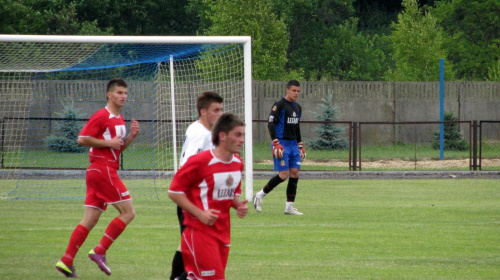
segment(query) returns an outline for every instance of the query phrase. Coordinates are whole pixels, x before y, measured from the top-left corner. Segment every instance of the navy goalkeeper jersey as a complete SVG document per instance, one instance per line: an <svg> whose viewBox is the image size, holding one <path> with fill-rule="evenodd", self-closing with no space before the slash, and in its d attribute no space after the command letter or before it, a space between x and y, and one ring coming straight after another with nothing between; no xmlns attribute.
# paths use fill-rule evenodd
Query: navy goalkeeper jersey
<svg viewBox="0 0 500 280"><path fill-rule="evenodd" d="M274 103L271 110L268 121L268 129L272 140L277 138L282 139L293 140L297 140L297 142L302 142L299 124L302 112L301 107L298 103L294 102L290 102L284 98Z"/></svg>

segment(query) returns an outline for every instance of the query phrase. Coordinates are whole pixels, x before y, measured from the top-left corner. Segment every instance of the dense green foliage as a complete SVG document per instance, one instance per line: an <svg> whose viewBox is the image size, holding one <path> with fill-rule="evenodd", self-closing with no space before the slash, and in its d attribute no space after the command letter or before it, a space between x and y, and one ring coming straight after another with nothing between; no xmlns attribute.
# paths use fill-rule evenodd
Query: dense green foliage
<svg viewBox="0 0 500 280"><path fill-rule="evenodd" d="M210 27L204 32L208 35L247 35L252 37L253 78L260 80L280 80L285 78L285 74L283 66L286 62L286 49L288 40L288 36L285 24L280 20L276 16L272 11L272 2L257 0L221 0L217 1L205 0L206 4L209 8L206 14L211 23Z"/></svg>
<svg viewBox="0 0 500 280"><path fill-rule="evenodd" d="M394 0L390 1L374 0L248 0L148 0L144 1L128 0L0 0L0 33L11 34L133 35L252 35L253 78L259 80L286 80L290 78L313 81L393 80L400 81L436 81L439 74L439 58L446 58L446 80L500 80L500 16L500 2L496 0L469 1L465 0Z"/></svg>
<svg viewBox="0 0 500 280"><path fill-rule="evenodd" d="M448 59L453 63L458 79L471 80L485 80L489 71L494 68L498 70L500 58L500 1L496 0L483 0L479 1L461 0L447 1L437 1L437 7L432 10L443 29L448 34L445 38L448 54ZM500 80L497 74L496 82Z"/></svg>
<svg viewBox="0 0 500 280"><path fill-rule="evenodd" d="M445 57L445 51L443 47L444 37L444 33L441 27L437 25L437 20L430 13L421 11L418 6L417 0L403 0L404 11L398 17L398 21L392 24L394 30L389 37L393 46L392 57L395 62L395 67L387 72L387 80L398 81L439 81L439 59ZM450 77L452 72L451 67L447 67L446 75Z"/></svg>

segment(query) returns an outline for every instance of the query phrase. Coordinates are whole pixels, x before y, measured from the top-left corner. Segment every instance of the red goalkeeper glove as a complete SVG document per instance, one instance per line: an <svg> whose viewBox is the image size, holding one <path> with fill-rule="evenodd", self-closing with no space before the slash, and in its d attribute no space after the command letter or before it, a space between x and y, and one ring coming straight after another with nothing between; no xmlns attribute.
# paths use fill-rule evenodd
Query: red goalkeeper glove
<svg viewBox="0 0 500 280"><path fill-rule="evenodd" d="M303 142L299 142L298 145L299 150L301 159L305 159L306 157L306 151L304 147Z"/></svg>
<svg viewBox="0 0 500 280"><path fill-rule="evenodd" d="M280 159L282 158L284 154L284 150L283 146L279 143L278 139L274 139L272 142L273 147L272 151L274 159L275 158Z"/></svg>

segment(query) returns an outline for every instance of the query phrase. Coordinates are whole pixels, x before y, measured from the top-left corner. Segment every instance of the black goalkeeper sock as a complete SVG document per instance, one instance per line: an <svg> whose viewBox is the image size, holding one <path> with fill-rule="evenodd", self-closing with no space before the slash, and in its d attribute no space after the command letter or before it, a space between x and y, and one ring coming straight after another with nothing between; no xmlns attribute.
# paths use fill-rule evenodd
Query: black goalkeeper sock
<svg viewBox="0 0 500 280"><path fill-rule="evenodd" d="M276 175L276 176L270 179L270 180L263 189L263 192L267 194L272 191L275 187L284 181L278 176L280 175Z"/></svg>
<svg viewBox="0 0 500 280"><path fill-rule="evenodd" d="M184 265L182 257L182 253L180 251L176 251L173 258L172 263L172 270L170 280L174 280L175 278L180 276L184 271Z"/></svg>
<svg viewBox="0 0 500 280"><path fill-rule="evenodd" d="M294 202L296 194L298 181L298 178L289 178L286 194L287 196L287 202Z"/></svg>

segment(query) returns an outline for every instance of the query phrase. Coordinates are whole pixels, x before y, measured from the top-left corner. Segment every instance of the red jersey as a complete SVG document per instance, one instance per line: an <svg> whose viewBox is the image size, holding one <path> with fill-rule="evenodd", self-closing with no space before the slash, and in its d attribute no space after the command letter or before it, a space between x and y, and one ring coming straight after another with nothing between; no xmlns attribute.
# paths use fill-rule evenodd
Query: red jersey
<svg viewBox="0 0 500 280"><path fill-rule="evenodd" d="M92 115L80 133L79 137L92 137L103 140L110 140L119 135L125 138L126 134L126 126L122 115L115 116L109 112L107 108L103 108ZM107 165L115 168L119 168L119 158L123 147L118 150L110 148L97 148L91 147L89 153L89 160L91 163L96 162L101 162Z"/></svg>
<svg viewBox="0 0 500 280"><path fill-rule="evenodd" d="M230 162L224 162L214 156L211 149L192 156L187 161L176 173L169 188L169 192L176 193L184 193L190 201L202 210L215 209L221 212L217 214L219 217L213 226L205 225L194 216L184 210L185 217L184 225L200 230L217 238L225 244L230 244L230 210L235 195L241 196L241 182L243 167L243 162L241 158L235 154Z"/></svg>

